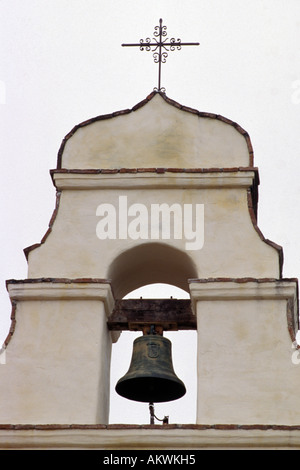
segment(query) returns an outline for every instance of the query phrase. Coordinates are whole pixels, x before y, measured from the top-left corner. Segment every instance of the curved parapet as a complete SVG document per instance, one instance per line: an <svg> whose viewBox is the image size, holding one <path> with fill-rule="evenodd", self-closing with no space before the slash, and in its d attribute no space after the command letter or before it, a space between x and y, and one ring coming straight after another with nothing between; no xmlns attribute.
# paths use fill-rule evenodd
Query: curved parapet
<svg viewBox="0 0 300 470"><path fill-rule="evenodd" d="M77 169L139 167L211 168L246 167L253 165L253 152L249 136L238 124L217 114L201 112L181 105L159 92L153 92L143 101L130 109L96 117L77 125L63 140L58 156L58 168Z"/></svg>

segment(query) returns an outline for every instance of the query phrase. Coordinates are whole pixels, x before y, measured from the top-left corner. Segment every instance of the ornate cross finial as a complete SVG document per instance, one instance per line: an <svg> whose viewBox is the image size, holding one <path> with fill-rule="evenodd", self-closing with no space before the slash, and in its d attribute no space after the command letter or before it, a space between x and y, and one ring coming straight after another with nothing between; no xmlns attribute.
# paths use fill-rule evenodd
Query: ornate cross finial
<svg viewBox="0 0 300 470"><path fill-rule="evenodd" d="M175 37L168 40L167 35L167 27L162 25L162 19L159 20L159 26L154 27L154 38L152 38L152 43L149 37L145 39L147 40L140 39L140 43L122 44L122 46L138 46L142 52L144 50L153 52L154 62L159 64L158 79L158 87L153 90L161 91L165 92L165 88L161 88L161 64L166 62L167 57L169 51L174 51L175 49L180 50L182 46L186 46L199 45L199 43L194 43L190 42L182 43L180 39L175 40Z"/></svg>

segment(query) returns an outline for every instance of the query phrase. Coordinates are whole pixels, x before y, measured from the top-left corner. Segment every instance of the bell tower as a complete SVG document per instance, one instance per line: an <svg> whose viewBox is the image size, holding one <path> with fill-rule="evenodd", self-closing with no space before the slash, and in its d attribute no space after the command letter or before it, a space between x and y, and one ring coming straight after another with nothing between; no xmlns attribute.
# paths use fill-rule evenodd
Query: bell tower
<svg viewBox="0 0 300 470"><path fill-rule="evenodd" d="M132 108L88 120L76 126L64 139L58 153L57 168L50 172L56 192L56 206L48 228L41 242L25 249L28 265L28 278L23 280L7 280L7 287L12 305L12 325L6 342L6 365L0 368L0 444L12 438L16 446L26 442L37 448L47 442L47 447L64 446L82 447L82 442L94 448L117 448L122 445L158 448L176 448L180 436L180 448L218 446L222 442L234 447L242 436L251 448L268 442L269 433L282 446L292 434L299 444L298 392L300 384L299 371L292 360L292 348L298 329L298 281L282 277L282 248L264 237L257 225L259 173L254 164L252 146L247 132L229 119L183 106L157 91ZM152 325L161 330L196 329L198 334L197 361L197 421L180 427L166 425L163 433L156 425L126 428L109 426L109 380L111 349L122 331L129 329L141 332ZM156 282L172 284L190 293L189 300L160 299L135 301L122 298L133 289ZM149 355L157 356L157 346L153 346ZM257 438L257 431L263 429L268 433ZM166 347L163 339L158 348Z"/></svg>

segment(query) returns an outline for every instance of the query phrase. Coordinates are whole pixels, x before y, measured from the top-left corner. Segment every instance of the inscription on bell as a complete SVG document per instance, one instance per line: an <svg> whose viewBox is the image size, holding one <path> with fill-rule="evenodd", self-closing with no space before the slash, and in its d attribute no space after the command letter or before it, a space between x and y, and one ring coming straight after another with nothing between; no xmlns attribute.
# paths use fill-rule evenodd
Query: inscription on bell
<svg viewBox="0 0 300 470"><path fill-rule="evenodd" d="M160 347L158 343L154 342L149 342L151 343L147 343L148 349L148 357L153 358L157 358L159 355L159 351Z"/></svg>

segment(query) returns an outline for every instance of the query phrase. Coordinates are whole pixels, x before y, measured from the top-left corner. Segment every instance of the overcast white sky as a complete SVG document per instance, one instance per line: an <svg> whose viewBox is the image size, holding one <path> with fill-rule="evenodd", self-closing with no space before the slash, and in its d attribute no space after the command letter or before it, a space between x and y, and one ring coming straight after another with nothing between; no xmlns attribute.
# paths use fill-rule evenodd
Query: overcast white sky
<svg viewBox="0 0 300 470"><path fill-rule="evenodd" d="M151 52L140 52L138 48L121 48L121 42L133 42L153 36L154 28L162 17L169 37L179 38L183 41L199 41L201 45L170 53L162 72L162 82L168 96L182 104L204 111L221 114L237 122L249 133L254 149L254 161L259 170L260 178L258 222L264 236L284 247L284 277L298 277L300 270L300 225L299 216L300 194L299 172L300 166L300 0L158 0L0 0L0 108L1 210L0 315L0 344L5 338L9 329L10 305L4 281L11 278L20 279L27 277L27 266L23 251L25 247L40 241L46 231L55 203L55 192L48 171L56 166L57 152L64 136L77 124L92 117L131 107L146 97L157 84L157 66L153 61ZM184 402L178 402L171 414L174 421L194 422L194 409L186 404L194 399L190 394ZM145 405L136 404L121 421L138 422ZM120 410L130 408L122 398L111 420L120 421ZM169 414L165 404L159 414ZM148 410L140 422L148 422ZM184 363L182 369L194 369Z"/></svg>

